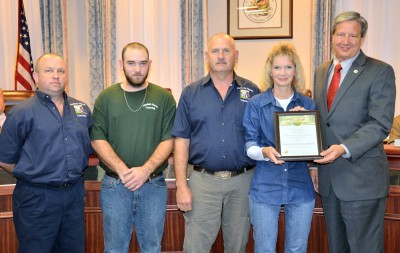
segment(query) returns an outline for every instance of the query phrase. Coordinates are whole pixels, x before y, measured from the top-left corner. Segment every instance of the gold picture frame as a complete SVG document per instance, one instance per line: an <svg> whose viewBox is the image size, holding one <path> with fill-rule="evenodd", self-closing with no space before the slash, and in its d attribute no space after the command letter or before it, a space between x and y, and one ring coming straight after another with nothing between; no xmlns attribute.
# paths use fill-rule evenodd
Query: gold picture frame
<svg viewBox="0 0 400 253"><path fill-rule="evenodd" d="M235 39L247 39L288 38L292 38L293 16L293 0L228 0L228 33Z"/></svg>

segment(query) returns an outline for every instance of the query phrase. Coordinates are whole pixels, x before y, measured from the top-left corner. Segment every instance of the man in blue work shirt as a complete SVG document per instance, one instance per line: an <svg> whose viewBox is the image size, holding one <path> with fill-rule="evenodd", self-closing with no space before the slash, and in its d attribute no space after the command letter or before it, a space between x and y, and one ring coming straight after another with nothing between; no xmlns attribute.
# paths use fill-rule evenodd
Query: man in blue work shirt
<svg viewBox="0 0 400 253"><path fill-rule="evenodd" d="M178 106L172 133L175 137L174 166L176 175L177 197L177 204L179 209L185 212L185 229L184 252L197 253L208 253L222 225L225 252L245 252L250 227L248 195L249 187L252 178L254 162L245 155L244 148L245 143L242 122L245 106L250 98L260 92L257 86L249 80L237 76L233 70L238 58L238 52L235 47L234 39L227 34L219 33L210 38L205 56L210 72L207 76L187 86L182 93ZM194 169L190 177L189 188L186 179L187 163L194 164Z"/></svg>
<svg viewBox="0 0 400 253"><path fill-rule="evenodd" d="M0 167L12 174L18 180L13 194L13 212L14 224L19 243L19 253L56 252L60 253L69 252L77 253L84 252L85 233L84 210L84 198L85 192L82 177L84 169L87 165L89 155L91 151L89 131L92 122L90 110L87 105L73 98L67 96L64 90L67 78L65 61L58 55L54 54L45 54L37 60L33 75L37 88L35 96L14 106L8 114L0 136Z"/></svg>

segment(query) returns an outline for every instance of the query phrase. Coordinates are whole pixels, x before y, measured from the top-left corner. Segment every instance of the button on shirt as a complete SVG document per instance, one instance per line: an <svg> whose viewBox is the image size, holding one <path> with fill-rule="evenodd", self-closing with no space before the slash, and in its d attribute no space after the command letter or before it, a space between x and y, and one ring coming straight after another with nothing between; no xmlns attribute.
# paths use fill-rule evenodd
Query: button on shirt
<svg viewBox="0 0 400 253"><path fill-rule="evenodd" d="M313 200L315 195L311 178L309 172L307 162L286 162L280 165L277 165L270 161L257 161L255 173L251 184L250 191L251 197L257 201L270 204L279 205L291 203L302 203ZM279 104L273 95L272 90L268 89L267 91L252 98L249 103L245 111L243 122L245 130L246 150L252 146L266 147L269 146L276 147L275 143L274 128L274 112L283 112L284 110ZM289 110L297 106L303 107L307 110L316 110L316 106L313 100L294 91L293 97L287 108Z"/></svg>
<svg viewBox="0 0 400 253"><path fill-rule="evenodd" d="M7 116L0 138L0 161L11 164L16 164L13 174L17 179L33 183L59 184L65 182L73 182L82 177L83 171L87 164L89 155L92 151L90 144L89 131L92 121L90 110L85 104L64 94L65 103L63 109L63 116L61 116L55 105L51 100L50 96L40 91L36 91L35 96L21 103L14 106Z"/></svg>
<svg viewBox="0 0 400 253"><path fill-rule="evenodd" d="M254 95L259 93L257 86L248 80L235 75L234 80L229 89L224 100L222 98L212 82L210 75L201 79L186 87L182 93L178 106L172 133L173 136L190 139L189 156L189 163L197 165L213 171L236 170L249 166L254 165L255 162L247 157L244 152L244 131L242 123L244 110L249 99Z"/></svg>

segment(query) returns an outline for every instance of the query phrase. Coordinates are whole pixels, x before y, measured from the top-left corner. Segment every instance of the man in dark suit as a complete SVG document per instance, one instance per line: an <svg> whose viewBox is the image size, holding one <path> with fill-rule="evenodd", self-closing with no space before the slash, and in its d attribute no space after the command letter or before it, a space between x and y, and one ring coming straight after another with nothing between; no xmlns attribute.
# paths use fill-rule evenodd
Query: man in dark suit
<svg viewBox="0 0 400 253"><path fill-rule="evenodd" d="M383 141L388 135L392 125L395 103L395 80L393 68L388 64L366 56L360 48L364 41L368 25L366 20L356 12L345 12L338 15L334 21L332 35L332 46L334 54L334 59L324 63L316 69L314 92L317 105L320 111L320 119L324 151L320 153L323 158L313 161L319 164L319 192L322 197L328 236L330 253L360 252L364 253L369 252L377 253L384 251L384 214L389 186L388 161L383 148ZM338 85L335 92L334 83Z"/></svg>

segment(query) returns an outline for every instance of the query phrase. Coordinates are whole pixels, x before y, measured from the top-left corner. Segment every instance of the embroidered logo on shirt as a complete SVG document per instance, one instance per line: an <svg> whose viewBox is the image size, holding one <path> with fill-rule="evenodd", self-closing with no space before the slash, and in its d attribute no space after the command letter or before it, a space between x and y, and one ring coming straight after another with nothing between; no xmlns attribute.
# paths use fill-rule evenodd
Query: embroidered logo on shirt
<svg viewBox="0 0 400 253"><path fill-rule="evenodd" d="M158 106L155 104L151 103L147 103L142 106L146 109L149 109L154 110L158 109Z"/></svg>
<svg viewBox="0 0 400 253"><path fill-rule="evenodd" d="M86 117L88 115L88 111L85 110L84 104L80 103L75 103L70 105L74 106L73 107L77 116L80 117Z"/></svg>
<svg viewBox="0 0 400 253"><path fill-rule="evenodd" d="M241 89L240 92L240 100L245 101L247 102L250 98L250 91L246 89Z"/></svg>

